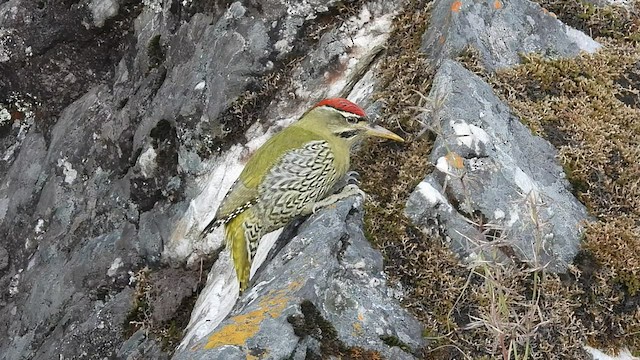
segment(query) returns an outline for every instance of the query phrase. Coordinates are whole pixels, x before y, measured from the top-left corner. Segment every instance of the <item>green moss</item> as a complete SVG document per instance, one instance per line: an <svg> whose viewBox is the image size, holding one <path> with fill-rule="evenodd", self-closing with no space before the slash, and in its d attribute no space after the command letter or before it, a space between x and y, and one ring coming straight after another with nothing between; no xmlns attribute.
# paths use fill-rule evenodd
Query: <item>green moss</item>
<svg viewBox="0 0 640 360"><path fill-rule="evenodd" d="M163 47L160 41L161 37L159 34L152 37L149 41L147 48L147 54L149 63L148 68L149 71L157 67L164 62L165 58L165 52Z"/></svg>
<svg viewBox="0 0 640 360"><path fill-rule="evenodd" d="M297 315L291 315L287 319L292 326L296 335L301 338L311 336L320 342L320 349L322 358L335 357L357 360L374 359L382 359L381 355L376 351L366 350L360 347L351 347L347 346L339 338L334 326L322 316L320 312L310 300L305 300L300 303L301 316ZM307 353L308 358L313 358L314 354Z"/></svg>
<svg viewBox="0 0 640 360"><path fill-rule="evenodd" d="M422 107L426 114L436 106L424 100L430 89L431 72L416 46L428 19L427 12L418 1L411 2L397 18L381 68L381 87L373 96L387 104L383 114L384 125L409 139L406 145L375 143L366 145L354 159L354 166L362 175L361 187L372 197L365 205L365 232L368 239L381 249L391 281L400 282L406 291L404 304L425 324L430 342L424 353L427 358L455 358L463 355L490 358L508 349L517 350L520 358L543 353L563 358L579 358L587 356L580 344L588 343L603 348L625 345L636 352L640 341L640 319L637 312L640 265L640 236L636 225L640 223L639 150L640 116L634 95L639 87L634 68L640 61L640 49L633 43L639 21L637 11L622 12L618 7L603 8L586 4L552 0L544 3L557 6L556 12L560 18L572 18L579 27L608 38L599 39L605 46L599 53L570 59L549 60L534 54L522 55L522 65L493 75L485 73L473 48L468 48L458 59L468 68L487 80L535 134L545 137L560 151L558 157L577 196L599 220L586 225L583 255L563 276L517 267L503 268L490 263L484 268L465 269L442 242L437 231L428 237L423 229L416 229L402 214L411 189L431 170L427 160L432 141L420 136L425 126L419 122ZM481 344L493 347L493 353ZM581 11L559 11L576 8Z"/></svg>
<svg viewBox="0 0 640 360"><path fill-rule="evenodd" d="M558 293L566 292L564 298L581 305L576 309L571 310L572 316L581 319L580 326L566 329L557 329L559 335L554 339L542 339L546 344L564 342L569 338L580 338L582 334L590 334L587 339L580 340L597 347L613 350L621 346L628 346L633 350L639 343L640 318L630 310L638 307L637 293L640 286L640 236L637 225L640 221L640 187L636 186L640 173L640 150L635 144L640 143L640 111L629 94L638 89L640 84L636 79L636 67L640 60L640 48L626 37L614 41L606 40L604 48L592 55L584 54L574 59L548 60L535 55L525 55L522 66L499 73L490 80L494 87L535 132L548 139L559 149L559 159L576 196L598 220L586 224L584 249L598 266L585 268L580 256L576 258L576 272L563 280L565 288L553 288ZM595 16L618 16L593 6L587 6L583 16L591 20Z"/></svg>
<svg viewBox="0 0 640 360"><path fill-rule="evenodd" d="M390 335L384 335L380 336L380 338L387 346L392 347L397 347L404 351L408 353L411 353L411 348L405 343L398 338L398 337Z"/></svg>

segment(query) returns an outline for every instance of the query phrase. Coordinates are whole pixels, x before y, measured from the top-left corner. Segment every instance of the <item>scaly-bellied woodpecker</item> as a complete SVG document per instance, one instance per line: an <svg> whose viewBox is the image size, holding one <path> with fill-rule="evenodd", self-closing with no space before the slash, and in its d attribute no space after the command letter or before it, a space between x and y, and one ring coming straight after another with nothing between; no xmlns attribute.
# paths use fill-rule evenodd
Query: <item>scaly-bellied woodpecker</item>
<svg viewBox="0 0 640 360"><path fill-rule="evenodd" d="M263 235L283 227L296 216L311 214L316 209L333 203L348 196L363 193L354 185L347 185L341 192L332 195L331 190L348 172L350 165L350 154L353 147L365 138L373 136L403 142L402 138L385 128L369 123L363 110L351 101L341 98L332 98L321 101L309 110L297 121L272 137L250 157L239 177L227 193L218 209L214 219L203 229L203 237L220 225L224 225L226 244L230 250L241 291L245 290L249 282L251 263Z"/></svg>

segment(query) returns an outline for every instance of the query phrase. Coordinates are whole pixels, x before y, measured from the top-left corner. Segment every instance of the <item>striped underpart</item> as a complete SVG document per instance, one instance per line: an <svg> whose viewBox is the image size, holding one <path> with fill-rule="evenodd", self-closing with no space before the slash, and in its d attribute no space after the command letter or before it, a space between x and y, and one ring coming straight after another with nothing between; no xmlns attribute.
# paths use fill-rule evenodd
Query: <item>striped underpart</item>
<svg viewBox="0 0 640 360"><path fill-rule="evenodd" d="M302 214L305 207L316 202L324 197L331 189L337 181L337 174L334 165L334 156L329 145L326 141L311 141L301 148L292 150L285 154L281 159L268 173L258 188L258 200L249 214L261 214L260 218L250 215L245 220L244 226L245 238L250 250L250 260L252 260L257 249L259 239L265 234L284 226L295 217Z"/></svg>

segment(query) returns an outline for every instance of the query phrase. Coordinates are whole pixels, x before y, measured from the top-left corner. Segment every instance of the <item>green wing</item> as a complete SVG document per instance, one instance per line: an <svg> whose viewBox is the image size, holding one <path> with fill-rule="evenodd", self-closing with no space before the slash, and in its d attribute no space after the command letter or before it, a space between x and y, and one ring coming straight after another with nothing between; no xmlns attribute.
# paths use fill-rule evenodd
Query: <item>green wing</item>
<svg viewBox="0 0 640 360"><path fill-rule="evenodd" d="M300 148L305 144L311 141L322 140L321 136L315 133L299 127L294 124L286 128L272 137L252 155L239 177L228 192L218 209L215 217L214 222L221 223L226 223L245 210L254 205L258 197L258 188L271 168L288 152L294 149Z"/></svg>

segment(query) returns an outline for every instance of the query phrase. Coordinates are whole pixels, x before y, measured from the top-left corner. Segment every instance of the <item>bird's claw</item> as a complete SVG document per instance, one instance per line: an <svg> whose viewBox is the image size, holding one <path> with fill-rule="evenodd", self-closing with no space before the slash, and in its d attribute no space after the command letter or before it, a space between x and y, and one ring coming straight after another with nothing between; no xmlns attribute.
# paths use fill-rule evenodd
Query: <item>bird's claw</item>
<svg viewBox="0 0 640 360"><path fill-rule="evenodd" d="M346 173L345 177L345 181L347 185L353 184L358 185L360 184L360 176L358 172L356 171L350 171Z"/></svg>
<svg viewBox="0 0 640 360"><path fill-rule="evenodd" d="M341 198L345 198L354 195L359 195L364 199L362 200L366 200L367 196L368 195L355 184L349 184L345 186L345 187L341 192L341 193L344 197Z"/></svg>

